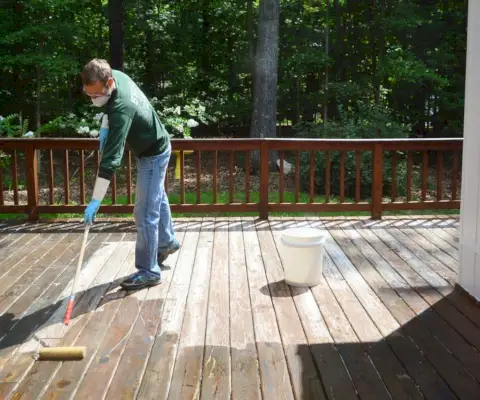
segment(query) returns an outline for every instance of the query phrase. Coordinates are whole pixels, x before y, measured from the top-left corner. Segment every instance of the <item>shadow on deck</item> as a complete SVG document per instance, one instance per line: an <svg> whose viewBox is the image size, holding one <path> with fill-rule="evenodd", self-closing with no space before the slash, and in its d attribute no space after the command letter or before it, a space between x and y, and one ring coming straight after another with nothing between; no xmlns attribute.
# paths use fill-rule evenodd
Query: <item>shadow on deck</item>
<svg viewBox="0 0 480 400"><path fill-rule="evenodd" d="M163 284L133 293L118 289L121 278L134 270L135 228L130 221L99 222L92 230L82 274L83 289L78 293L71 327L64 331L61 322L84 227L77 222L4 225L0 235L0 390L1 398L136 398L140 399L243 398L351 399L480 398L480 309L455 286L458 263L458 220L454 218L396 219L373 221L366 219L273 219L269 221L195 218L176 220L176 231L183 248L166 261ZM306 225L323 229L329 237L322 283L310 289L290 287L284 283L280 239L283 228ZM77 362L39 362L32 358L40 345L87 345L87 359Z"/></svg>

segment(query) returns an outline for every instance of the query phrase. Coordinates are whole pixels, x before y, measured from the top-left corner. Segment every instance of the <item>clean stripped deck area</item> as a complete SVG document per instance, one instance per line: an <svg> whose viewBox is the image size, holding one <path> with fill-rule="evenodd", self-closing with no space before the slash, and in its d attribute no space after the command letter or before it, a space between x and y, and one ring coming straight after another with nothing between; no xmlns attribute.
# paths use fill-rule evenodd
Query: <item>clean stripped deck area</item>
<svg viewBox="0 0 480 400"><path fill-rule="evenodd" d="M72 324L67 329L61 325L83 235L83 226L77 222L0 225L0 398L18 399L211 399L421 399L480 399L480 308L454 287L458 269L458 218L403 219L387 217L380 221L365 219L273 219L269 220L196 218L175 220L176 231L183 248L165 261L163 284L133 293L119 289L120 279L134 270L135 228L131 222L98 221L90 232ZM282 229L294 226L310 226L325 229L329 236L322 283L311 290L286 286L279 251ZM88 348L83 361L49 362L34 360L40 346L82 345Z"/></svg>

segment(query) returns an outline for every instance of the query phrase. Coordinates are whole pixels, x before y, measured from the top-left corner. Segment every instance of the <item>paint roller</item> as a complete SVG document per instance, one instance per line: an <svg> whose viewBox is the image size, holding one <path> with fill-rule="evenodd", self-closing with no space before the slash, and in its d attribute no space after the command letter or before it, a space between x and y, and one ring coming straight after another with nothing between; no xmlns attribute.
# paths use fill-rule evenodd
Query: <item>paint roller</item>
<svg viewBox="0 0 480 400"><path fill-rule="evenodd" d="M86 347L80 346L67 346L65 347L44 347L39 352L38 360L57 360L61 361L74 360L82 360L85 356ZM68 301L64 319L65 326L68 326L70 321L75 299L76 287L81 269L90 226L88 223L85 227L84 235L75 275L70 296Z"/></svg>

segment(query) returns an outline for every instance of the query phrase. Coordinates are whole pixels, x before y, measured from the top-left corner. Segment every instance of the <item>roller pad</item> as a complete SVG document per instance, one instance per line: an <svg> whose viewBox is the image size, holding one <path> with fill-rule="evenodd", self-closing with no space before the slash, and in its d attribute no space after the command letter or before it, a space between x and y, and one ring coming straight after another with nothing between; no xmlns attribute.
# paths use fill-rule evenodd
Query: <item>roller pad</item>
<svg viewBox="0 0 480 400"><path fill-rule="evenodd" d="M76 347L47 347L40 350L38 359L41 361L49 360L52 361L58 360L59 361L80 360L84 359L86 348L78 346Z"/></svg>

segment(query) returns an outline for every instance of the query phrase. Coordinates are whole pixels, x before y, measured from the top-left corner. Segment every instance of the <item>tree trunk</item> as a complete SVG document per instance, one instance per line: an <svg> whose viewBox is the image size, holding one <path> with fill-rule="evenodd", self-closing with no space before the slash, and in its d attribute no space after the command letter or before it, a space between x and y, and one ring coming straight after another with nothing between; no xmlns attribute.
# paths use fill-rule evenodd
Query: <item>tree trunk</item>
<svg viewBox="0 0 480 400"><path fill-rule="evenodd" d="M253 92L254 72L255 50L254 27L254 17L253 0L247 0L247 16L248 36L249 50L248 69L251 79L251 84L250 88L251 100L253 104Z"/></svg>
<svg viewBox="0 0 480 400"><path fill-rule="evenodd" d="M325 76L324 99L324 105L323 116L324 128L327 129L328 119L328 96L329 74L328 60L329 56L329 12L330 2L331 1L327 0L326 5L326 12L325 35L325 53L327 61L325 68ZM336 5L338 5L338 0L337 0Z"/></svg>
<svg viewBox="0 0 480 400"><path fill-rule="evenodd" d="M251 138L267 138L276 137L277 91L278 69L278 58L279 46L278 42L279 34L279 24L280 4L280 0L261 0L259 6L259 15L258 38L255 61L254 92L252 119L250 134ZM259 167L259 153L253 155L252 164L252 168L256 171ZM274 164L275 155L271 153L270 165Z"/></svg>
<svg viewBox="0 0 480 400"><path fill-rule="evenodd" d="M123 71L124 65L124 54L123 50L124 38L124 29L123 25L124 21L124 0L108 0L109 29L110 59L110 64L112 68Z"/></svg>

